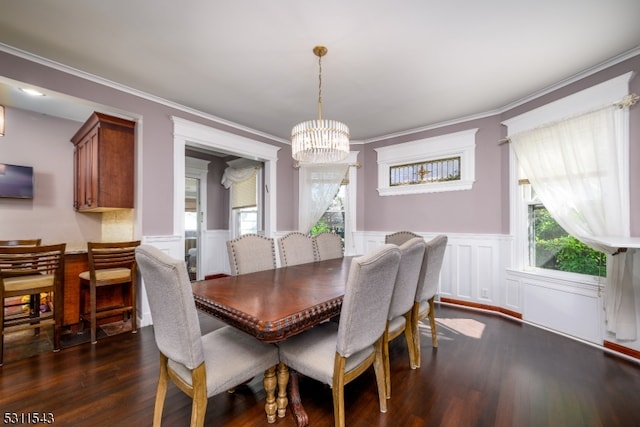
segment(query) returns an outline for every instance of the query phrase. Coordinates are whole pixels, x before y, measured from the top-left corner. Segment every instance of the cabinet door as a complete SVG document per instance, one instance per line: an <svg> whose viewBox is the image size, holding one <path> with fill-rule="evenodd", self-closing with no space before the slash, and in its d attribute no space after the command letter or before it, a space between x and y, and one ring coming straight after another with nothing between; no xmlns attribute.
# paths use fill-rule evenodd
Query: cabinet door
<svg viewBox="0 0 640 427"><path fill-rule="evenodd" d="M97 179L98 174L97 161L98 148L97 145L97 133L90 134L76 146L76 163L77 167L76 180L76 198L77 208L81 210L91 208L97 206L97 196L98 192Z"/></svg>

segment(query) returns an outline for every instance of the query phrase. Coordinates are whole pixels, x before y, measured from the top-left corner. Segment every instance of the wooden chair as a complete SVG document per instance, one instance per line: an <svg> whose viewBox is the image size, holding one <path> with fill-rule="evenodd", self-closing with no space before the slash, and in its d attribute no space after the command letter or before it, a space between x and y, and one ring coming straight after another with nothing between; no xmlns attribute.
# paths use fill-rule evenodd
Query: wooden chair
<svg viewBox="0 0 640 427"><path fill-rule="evenodd" d="M294 336L278 344L280 351L280 361L292 369L332 387L335 427L345 426L344 386L360 375L373 365L376 374L380 411L387 412L386 385L383 357L383 337L386 326L386 320L401 257L399 248L392 245L384 245L360 257L353 259L350 269L339 322L325 322L307 331Z"/></svg>
<svg viewBox="0 0 640 427"><path fill-rule="evenodd" d="M43 293L53 293L53 303L52 310L41 313L40 307L31 307L28 313L9 316L5 316L4 307L0 312L0 324L2 328L0 351L0 367L3 363L4 335L27 329L37 329L44 326L53 326L54 351L60 351L60 330L62 323L62 316L64 265L64 255L66 244L56 244L43 246L26 246L0 247L0 299L4 303L5 299L27 295L39 295Z"/></svg>
<svg viewBox="0 0 640 427"><path fill-rule="evenodd" d="M323 260L341 258L345 255L344 254L342 239L338 234L328 232L324 232L314 236L314 237L318 258L318 260Z"/></svg>
<svg viewBox="0 0 640 427"><path fill-rule="evenodd" d="M243 383L259 374L265 373L265 388L267 392L267 401L265 408L273 417L270 422L275 422L275 367L279 361L277 347L260 341L230 326L226 326L202 336L189 278L184 261L172 258L156 248L148 245L142 245L136 249L136 257L146 289L152 318L156 343L160 353L160 371L155 403L153 426L158 427L161 423L163 408L169 380L192 399L191 426L203 426L208 398Z"/></svg>
<svg viewBox="0 0 640 427"><path fill-rule="evenodd" d="M412 238L421 237L421 236L417 234L410 231L399 231L385 236L385 243L389 243L394 244L399 246Z"/></svg>
<svg viewBox="0 0 640 427"><path fill-rule="evenodd" d="M404 332L405 339L407 344L411 368L415 366L415 352L414 348L413 329L411 325L411 316L419 277L425 250L425 242L423 238L414 238L400 245L401 258L390 306L383 344L383 350L385 366L385 378L390 379L389 342L398 337ZM386 396L390 399L391 391L391 383L387 380L386 387Z"/></svg>
<svg viewBox="0 0 640 427"><path fill-rule="evenodd" d="M41 239L37 238L35 239L26 239L4 240L0 240L0 247L9 246L7 247L22 246L39 246L41 243ZM7 300L3 301L3 308L8 311L24 305L22 299L25 295L22 296L14 297ZM35 294L33 295L29 295L29 309L32 313L40 307L41 294ZM39 328L34 329L35 335L39 334Z"/></svg>
<svg viewBox="0 0 640 427"><path fill-rule="evenodd" d="M249 233L226 242L230 266L232 275L244 274L248 273L276 268L275 248L274 239L263 236L257 234Z"/></svg>
<svg viewBox="0 0 640 427"><path fill-rule="evenodd" d="M437 293L439 282L441 269L448 240L447 235L439 235L428 241L427 241L414 303L412 310L411 322L413 330L416 368L420 368L421 358L419 326L419 321L429 316L433 347L437 349L437 332L435 320L435 296Z"/></svg>
<svg viewBox="0 0 640 427"><path fill-rule="evenodd" d="M308 235L298 232L291 232L278 239L279 253L281 266L288 266L313 262L317 260L316 248L314 239Z"/></svg>
<svg viewBox="0 0 640 427"><path fill-rule="evenodd" d="M129 314L131 323L131 329L133 333L137 332L136 294L137 280L137 270L135 258L135 248L140 245L140 241L135 241L103 243L95 242L88 242L88 250L89 270L79 273L81 287L89 289L89 309L86 308L85 297L80 299L80 325L82 330L85 322L89 321L91 332L91 341L94 345L97 341L97 319L114 316L120 314ZM121 286L123 301L115 306L110 306L98 308L97 303L98 295L98 289L103 289L112 286ZM124 292L128 290L128 296Z"/></svg>

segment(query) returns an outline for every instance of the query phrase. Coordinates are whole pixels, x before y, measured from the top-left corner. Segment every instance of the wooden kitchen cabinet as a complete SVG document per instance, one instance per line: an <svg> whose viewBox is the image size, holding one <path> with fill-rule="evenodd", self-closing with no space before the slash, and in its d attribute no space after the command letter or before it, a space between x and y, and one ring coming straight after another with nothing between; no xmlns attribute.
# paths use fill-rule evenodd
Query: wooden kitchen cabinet
<svg viewBox="0 0 640 427"><path fill-rule="evenodd" d="M71 139L75 147L74 154L74 209L78 211L93 212L102 212L115 209L130 209L134 207L134 158L135 122L95 112L90 117Z"/></svg>

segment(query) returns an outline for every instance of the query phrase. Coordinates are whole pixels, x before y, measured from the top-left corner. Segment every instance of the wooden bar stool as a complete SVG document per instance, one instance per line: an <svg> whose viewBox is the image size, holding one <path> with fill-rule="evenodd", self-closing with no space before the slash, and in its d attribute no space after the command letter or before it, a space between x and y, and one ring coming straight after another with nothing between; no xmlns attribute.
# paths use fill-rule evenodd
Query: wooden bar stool
<svg viewBox="0 0 640 427"><path fill-rule="evenodd" d="M128 313L131 320L131 329L133 333L137 332L136 295L137 271L135 256L135 248L140 245L139 241L101 243L95 242L88 242L88 251L89 271L85 271L79 274L81 287L89 289L89 310L86 309L84 298L80 299L80 326L83 331L85 322L89 322L91 329L91 341L93 345L97 342L96 333L98 319ZM115 306L97 308L97 296L98 288L104 288L111 286L121 286L123 291L122 303ZM124 291L129 291L127 299Z"/></svg>
<svg viewBox="0 0 640 427"><path fill-rule="evenodd" d="M66 244L58 244L42 246L19 246L19 245L0 247L0 299L4 303L0 313L0 325L2 329L0 333L0 367L3 362L3 354L4 336L10 333L30 329L38 330L41 326L53 326L54 342L54 351L60 350L60 330L62 323L62 315L64 264L63 260ZM24 296L40 295L40 293L53 293L54 302L50 310L41 314L39 306L35 311L30 309L28 313L12 314L5 316L5 299Z"/></svg>

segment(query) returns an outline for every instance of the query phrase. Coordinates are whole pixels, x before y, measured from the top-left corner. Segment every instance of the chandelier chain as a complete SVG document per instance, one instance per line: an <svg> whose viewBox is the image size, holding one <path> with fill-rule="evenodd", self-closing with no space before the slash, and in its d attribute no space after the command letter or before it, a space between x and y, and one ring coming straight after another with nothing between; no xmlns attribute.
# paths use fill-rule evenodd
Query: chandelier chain
<svg viewBox="0 0 640 427"><path fill-rule="evenodd" d="M322 55L318 55L318 59L319 79L318 102L318 120L322 120Z"/></svg>

